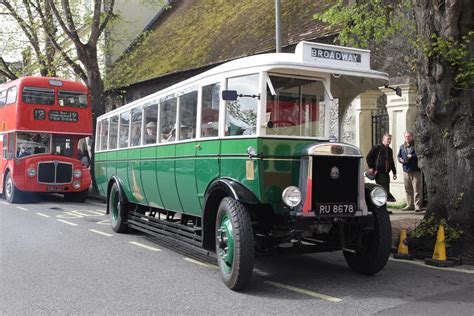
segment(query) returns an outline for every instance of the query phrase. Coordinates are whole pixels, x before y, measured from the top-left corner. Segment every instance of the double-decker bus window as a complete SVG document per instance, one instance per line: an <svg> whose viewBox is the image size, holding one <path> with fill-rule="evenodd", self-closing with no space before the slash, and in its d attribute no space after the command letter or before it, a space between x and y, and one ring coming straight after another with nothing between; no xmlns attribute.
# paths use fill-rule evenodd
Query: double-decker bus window
<svg viewBox="0 0 474 316"><path fill-rule="evenodd" d="M6 89L1 91L0 92L0 106L4 106L6 103L7 90Z"/></svg>
<svg viewBox="0 0 474 316"><path fill-rule="evenodd" d="M130 116L130 112L125 112L120 114L119 137L119 148L128 148L129 138Z"/></svg>
<svg viewBox="0 0 474 316"><path fill-rule="evenodd" d="M110 130L109 143L108 148L111 149L115 149L117 148L118 130L118 117L117 115L110 118Z"/></svg>
<svg viewBox="0 0 474 316"><path fill-rule="evenodd" d="M23 89L22 96L22 100L24 103L31 104L54 105L54 91L53 89L37 87L24 87Z"/></svg>
<svg viewBox="0 0 474 316"><path fill-rule="evenodd" d="M175 141L176 131L175 127L176 123L176 113L177 101L176 97L174 96L160 100L160 138L161 142Z"/></svg>
<svg viewBox="0 0 474 316"><path fill-rule="evenodd" d="M0 138L1 136L3 140L2 151L2 158L6 160L8 160L12 159L13 155L12 154L14 146L13 147L14 142L13 133L8 133L10 134L6 134L0 135Z"/></svg>
<svg viewBox="0 0 474 316"><path fill-rule="evenodd" d="M39 133L21 132L17 132L16 151L16 157L19 158L25 157L31 155L39 154L50 153L51 143L51 134L47 133Z"/></svg>
<svg viewBox="0 0 474 316"><path fill-rule="evenodd" d="M201 137L209 137L218 136L219 116L219 103L220 83L209 85L202 87L202 98L201 133Z"/></svg>
<svg viewBox="0 0 474 316"><path fill-rule="evenodd" d="M157 125L158 109L158 105L155 101L151 103L146 105L144 109L144 130L145 144L152 144L156 143L157 139L156 134L157 136Z"/></svg>
<svg viewBox="0 0 474 316"><path fill-rule="evenodd" d="M141 108L137 109L132 109L131 114L131 145L129 146L137 146L141 145L141 139L142 119L142 112Z"/></svg>
<svg viewBox="0 0 474 316"><path fill-rule="evenodd" d="M100 122L100 150L107 150L108 134L108 119L105 119Z"/></svg>
<svg viewBox="0 0 474 316"><path fill-rule="evenodd" d="M58 94L58 99L59 105L68 107L87 108L87 103L88 99L86 93L80 92L68 91L60 90Z"/></svg>
<svg viewBox="0 0 474 316"><path fill-rule="evenodd" d="M55 154L69 157L73 157L74 150L72 145L74 140L70 137L58 136L54 135L53 138L53 154Z"/></svg>
<svg viewBox="0 0 474 316"><path fill-rule="evenodd" d="M238 94L243 96L234 101L226 101L226 113L225 136L248 135L254 135L256 132L256 124L258 100L259 74L252 74L228 79L227 86L227 90L236 90Z"/></svg>
<svg viewBox="0 0 474 316"><path fill-rule="evenodd" d="M266 135L284 135L295 136L318 137L324 136L324 118L320 117L324 114L324 86L321 81L284 77L270 76L271 82L276 93L274 96L271 92L271 88L267 87L267 106L266 111L268 121L272 121L271 128L267 128Z"/></svg>
<svg viewBox="0 0 474 316"><path fill-rule="evenodd" d="M7 90L7 95L6 102L7 106L8 104L12 104L16 102L17 100L17 87L12 87Z"/></svg>
<svg viewBox="0 0 474 316"><path fill-rule="evenodd" d="M179 115L180 121L180 128L179 139L183 140L195 138L196 134L196 126L197 104L197 90L187 92L180 96L180 111Z"/></svg>

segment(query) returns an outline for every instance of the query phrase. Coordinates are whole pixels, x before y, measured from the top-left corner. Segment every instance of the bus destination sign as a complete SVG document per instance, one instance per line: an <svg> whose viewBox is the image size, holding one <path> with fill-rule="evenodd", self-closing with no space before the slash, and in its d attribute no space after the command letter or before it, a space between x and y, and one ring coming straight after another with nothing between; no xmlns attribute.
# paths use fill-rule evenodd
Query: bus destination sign
<svg viewBox="0 0 474 316"><path fill-rule="evenodd" d="M77 112L65 111L54 110L50 110L48 113L49 120L54 121L73 122L78 122L78 114Z"/></svg>
<svg viewBox="0 0 474 316"><path fill-rule="evenodd" d="M339 51L331 50L316 48L313 47L311 50L311 56L313 57L329 59L351 62L361 63L361 54L355 53L350 53Z"/></svg>

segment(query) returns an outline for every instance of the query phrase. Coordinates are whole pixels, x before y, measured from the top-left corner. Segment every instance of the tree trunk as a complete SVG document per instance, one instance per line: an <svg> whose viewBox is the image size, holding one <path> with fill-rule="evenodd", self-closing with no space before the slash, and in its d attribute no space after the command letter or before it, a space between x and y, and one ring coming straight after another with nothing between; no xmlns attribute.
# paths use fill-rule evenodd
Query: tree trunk
<svg viewBox="0 0 474 316"><path fill-rule="evenodd" d="M415 124L417 148L420 158L420 165L424 173L428 189L428 211L426 216L434 215L438 219L444 218L455 227L459 227L463 232L463 256L474 256L474 191L473 187L474 171L473 87L461 88L455 83L454 74L447 64L435 56L427 56L420 50L417 70L419 114ZM473 8L471 0L415 0L415 17L419 36L426 42L433 42L432 34L446 40L452 38L460 40L462 36L473 30ZM474 46L470 43L470 59L474 54Z"/></svg>

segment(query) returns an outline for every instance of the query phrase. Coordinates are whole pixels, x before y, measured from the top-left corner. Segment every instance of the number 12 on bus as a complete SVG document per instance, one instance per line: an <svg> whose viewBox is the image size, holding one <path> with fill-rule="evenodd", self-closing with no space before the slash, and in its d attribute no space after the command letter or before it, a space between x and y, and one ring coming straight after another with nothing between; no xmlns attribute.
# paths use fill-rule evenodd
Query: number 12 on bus
<svg viewBox="0 0 474 316"><path fill-rule="evenodd" d="M298 44L294 54L267 54L247 57L229 62L182 82L101 116L97 124L95 168L99 190L107 198L112 227L117 232L125 232L131 228L165 239L170 238L215 253L224 282L231 290L243 289L251 278L255 253L343 251L345 259L354 271L365 274L375 274L387 263L391 245L391 224L386 208L386 193L382 187L364 183L362 153L352 145L330 141L330 117L333 110L347 108L352 99L368 89L383 86L388 80L387 74L370 69L370 51L303 42Z"/></svg>
<svg viewBox="0 0 474 316"><path fill-rule="evenodd" d="M29 193L36 192L62 193L67 200L78 201L85 201L92 178L87 167L87 145L84 138L92 135L92 114L90 104L90 99L87 88L81 83L56 78L40 77L24 77L0 86L0 146L2 150L2 156L0 162L0 191L5 199L12 203L27 201Z"/></svg>

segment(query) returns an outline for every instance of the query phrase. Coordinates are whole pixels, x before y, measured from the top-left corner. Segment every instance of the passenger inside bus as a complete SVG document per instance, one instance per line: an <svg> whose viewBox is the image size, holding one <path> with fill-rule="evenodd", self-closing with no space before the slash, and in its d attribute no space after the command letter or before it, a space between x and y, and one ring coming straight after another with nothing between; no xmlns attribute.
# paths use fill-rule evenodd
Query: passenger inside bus
<svg viewBox="0 0 474 316"><path fill-rule="evenodd" d="M151 121L146 124L146 128L145 143L147 144L151 144L156 143L156 123L153 121Z"/></svg>

